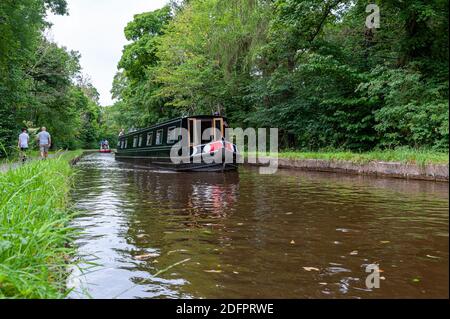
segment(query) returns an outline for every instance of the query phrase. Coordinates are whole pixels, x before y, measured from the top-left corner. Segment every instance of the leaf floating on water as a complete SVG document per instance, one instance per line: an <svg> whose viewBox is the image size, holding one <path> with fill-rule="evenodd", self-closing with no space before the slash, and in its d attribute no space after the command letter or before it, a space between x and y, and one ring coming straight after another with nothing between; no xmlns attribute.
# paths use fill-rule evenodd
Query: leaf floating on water
<svg viewBox="0 0 450 319"><path fill-rule="evenodd" d="M355 256L353 255L358 255L358 251L356 250L351 252L350 251L350 255Z"/></svg>
<svg viewBox="0 0 450 319"><path fill-rule="evenodd" d="M146 234L140 234L136 236L138 237L136 238L143 239L141 238L150 237Z"/></svg>
<svg viewBox="0 0 450 319"><path fill-rule="evenodd" d="M324 286L328 284L324 282L320 282L322 283L319 283L319 285L324 285Z"/></svg>
<svg viewBox="0 0 450 319"><path fill-rule="evenodd" d="M303 267L303 269L309 272L312 271L320 271L320 269L315 267Z"/></svg>
<svg viewBox="0 0 450 319"><path fill-rule="evenodd" d="M421 282L420 281L420 279L418 278L414 278L411 280L415 283Z"/></svg>
<svg viewBox="0 0 450 319"><path fill-rule="evenodd" d="M287 212L286 215L292 215L294 213L290 212Z"/></svg>
<svg viewBox="0 0 450 319"><path fill-rule="evenodd" d="M159 254L157 253L148 253L150 254L146 254L135 256L134 258L138 260L147 260L151 258L159 257Z"/></svg>
<svg viewBox="0 0 450 319"><path fill-rule="evenodd" d="M233 274L239 274L239 272L235 271L233 271Z"/></svg>
<svg viewBox="0 0 450 319"><path fill-rule="evenodd" d="M243 224L245 223L239 223L236 225L241 226L245 225Z"/></svg>
<svg viewBox="0 0 450 319"><path fill-rule="evenodd" d="M336 263L330 262L329 265L334 266L342 266L342 264L338 263Z"/></svg>
<svg viewBox="0 0 450 319"><path fill-rule="evenodd" d="M386 244L390 243L390 241L380 241L381 244Z"/></svg>
<svg viewBox="0 0 450 319"><path fill-rule="evenodd" d="M295 241L293 240L289 243L293 245L295 244Z"/></svg>
<svg viewBox="0 0 450 319"><path fill-rule="evenodd" d="M426 256L426 257L434 259L439 259L441 258L437 256L427 255Z"/></svg>
<svg viewBox="0 0 450 319"><path fill-rule="evenodd" d="M222 270L204 270L204 272L209 273L222 273Z"/></svg>

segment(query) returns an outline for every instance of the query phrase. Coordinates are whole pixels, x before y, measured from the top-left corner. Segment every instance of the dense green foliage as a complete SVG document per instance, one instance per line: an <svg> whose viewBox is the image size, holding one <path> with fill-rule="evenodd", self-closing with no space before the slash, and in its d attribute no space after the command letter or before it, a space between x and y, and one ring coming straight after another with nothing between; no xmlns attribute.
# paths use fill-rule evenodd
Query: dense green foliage
<svg viewBox="0 0 450 319"><path fill-rule="evenodd" d="M107 138L114 145L119 129L141 127L181 115L220 112L229 118L233 126L279 127L282 147L310 150L337 149L365 151L377 148L394 148L403 146L448 151L448 1L440 0L426 1L420 0L406 1L382 0L376 1L381 13L380 29L369 29L365 26L367 1L311 0L207 0L171 1L171 5L155 11L139 14L125 27L125 36L130 42L123 50L112 92L117 101L112 107L99 108L97 91L80 73L79 54L59 47L43 37L42 32L47 26L46 13L67 14L66 2L62 0L21 0L0 2L0 143L9 153L14 147L21 127L35 128L47 126L58 148L96 147L100 138Z"/></svg>
<svg viewBox="0 0 450 319"><path fill-rule="evenodd" d="M381 13L380 29L369 29L365 26L367 1L298 0L192 0L176 2L176 6L138 15L126 28L125 33L131 43L125 49L114 84L114 92L118 100L111 116L119 126L131 127L144 126L175 115L220 112L228 116L234 126L279 127L283 146L312 150L328 148L363 151L378 148L392 148L403 146L448 151L448 1L441 0L425 1L420 0L404 1L384 0L376 1Z"/></svg>
<svg viewBox="0 0 450 319"><path fill-rule="evenodd" d="M113 86L113 96L121 100L114 106L112 111L118 116L116 121L122 125L130 128L147 124L171 115L170 111L163 112L162 108L165 102L156 93L159 86L151 80L155 67L158 63L157 51L158 41L163 32L163 28L171 18L169 8L166 7L151 13L145 13L136 15L134 20L128 24L125 30L125 36L131 43L124 48L122 57L119 63L119 67L123 70L116 75Z"/></svg>
<svg viewBox="0 0 450 319"><path fill-rule="evenodd" d="M66 154L65 157L46 161L36 161L16 169L0 174L0 298L64 298L67 291L66 281L68 262L75 250L68 245L72 240L76 230L69 227L69 222L72 217L67 211L68 192L70 188L72 171L68 162L72 154Z"/></svg>
<svg viewBox="0 0 450 319"><path fill-rule="evenodd" d="M58 148L96 147L99 139L98 135L101 111L98 102L98 94L89 82L83 79L80 73L79 56L78 52L69 52L46 39L42 33L48 25L45 19L46 14L49 10L57 14L67 14L65 0L18 0L18 1L0 1L0 146L0 156L13 152L17 144L16 140L21 128L25 127L30 128L30 133L35 133L40 126L46 126L52 135L54 144Z"/></svg>

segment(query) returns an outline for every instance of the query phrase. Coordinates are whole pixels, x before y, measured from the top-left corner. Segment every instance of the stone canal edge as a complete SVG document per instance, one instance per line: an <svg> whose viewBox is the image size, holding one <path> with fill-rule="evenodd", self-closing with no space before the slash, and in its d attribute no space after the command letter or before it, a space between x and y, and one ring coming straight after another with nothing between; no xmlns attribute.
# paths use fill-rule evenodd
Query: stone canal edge
<svg viewBox="0 0 450 319"><path fill-rule="evenodd" d="M326 160L320 159L292 159L278 158L278 168L297 169L307 171L312 171L342 173L365 175L421 180L449 182L449 164L429 164L423 165L394 162L382 162L376 161L365 163L356 163L349 161ZM259 161L266 163L274 158L263 157L259 157ZM267 166L264 164L245 163L246 165L259 166Z"/></svg>

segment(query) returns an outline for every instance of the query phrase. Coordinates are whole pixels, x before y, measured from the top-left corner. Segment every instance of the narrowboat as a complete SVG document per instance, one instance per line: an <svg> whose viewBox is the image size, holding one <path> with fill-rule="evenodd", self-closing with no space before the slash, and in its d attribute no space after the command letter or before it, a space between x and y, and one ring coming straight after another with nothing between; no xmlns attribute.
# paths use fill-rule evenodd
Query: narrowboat
<svg viewBox="0 0 450 319"><path fill-rule="evenodd" d="M226 117L200 115L179 118L155 125L149 128L141 129L119 136L115 158L120 161L132 162L136 164L178 171L210 171L223 172L237 169L240 156L236 146L225 139L225 130L228 126Z"/></svg>

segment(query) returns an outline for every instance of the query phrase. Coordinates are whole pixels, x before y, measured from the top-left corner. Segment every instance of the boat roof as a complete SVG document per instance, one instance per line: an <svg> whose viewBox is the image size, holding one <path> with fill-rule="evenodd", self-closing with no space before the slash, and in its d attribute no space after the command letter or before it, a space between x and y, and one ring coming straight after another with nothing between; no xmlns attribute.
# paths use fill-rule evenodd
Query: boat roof
<svg viewBox="0 0 450 319"><path fill-rule="evenodd" d="M197 118L201 119L216 118L221 118L226 120L226 117L222 116L208 115L194 115L190 116L185 116L177 118L163 122L150 126L146 128L141 128L136 130L132 132L129 132L119 137L120 138L128 137L137 134L153 129L173 123L178 122L184 119Z"/></svg>

